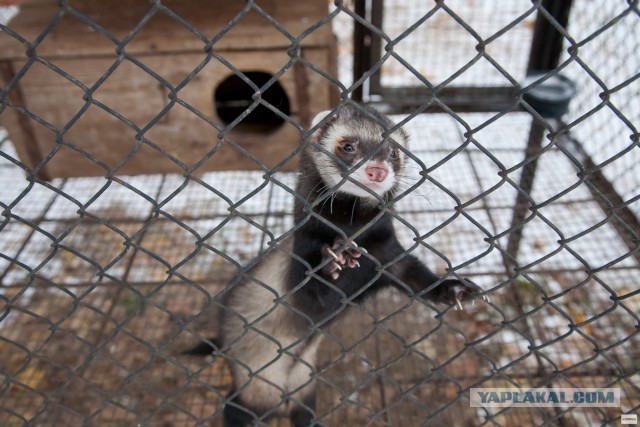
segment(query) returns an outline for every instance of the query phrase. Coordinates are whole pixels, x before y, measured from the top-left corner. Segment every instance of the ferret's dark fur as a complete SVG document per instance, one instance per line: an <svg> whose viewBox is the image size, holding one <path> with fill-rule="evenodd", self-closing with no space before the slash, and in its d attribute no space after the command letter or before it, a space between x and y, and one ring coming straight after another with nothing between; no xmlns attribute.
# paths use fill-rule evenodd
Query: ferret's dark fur
<svg viewBox="0 0 640 427"><path fill-rule="evenodd" d="M312 136L312 142L301 154L295 206L295 231L292 238L270 249L266 256L227 289L219 336L215 343L230 364L234 383L224 410L226 427L250 425L258 420L264 421L273 415L289 415L295 427L313 425L315 405L314 378L317 351L323 337L317 330L336 320L352 301L358 301L389 285L438 303L453 304L480 293L481 289L471 282L452 279L442 280L413 255L406 254L396 237L390 211L379 207L393 197L406 162L407 135L398 129L383 139L382 135L395 126L388 118L372 109L348 102L335 111L322 113L313 120L317 129ZM425 289L441 281L436 287L425 293ZM211 347L201 346L196 352Z"/></svg>

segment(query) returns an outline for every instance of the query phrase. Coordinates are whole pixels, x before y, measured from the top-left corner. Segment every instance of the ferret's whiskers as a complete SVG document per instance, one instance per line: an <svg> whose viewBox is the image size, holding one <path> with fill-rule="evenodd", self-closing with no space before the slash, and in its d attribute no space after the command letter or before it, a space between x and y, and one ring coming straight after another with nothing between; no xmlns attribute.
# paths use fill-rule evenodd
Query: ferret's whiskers
<svg viewBox="0 0 640 427"><path fill-rule="evenodd" d="M359 197L355 197L354 200L354 202L352 208L351 216L350 221L350 225L353 225L354 216L355 212L356 206L359 200Z"/></svg>

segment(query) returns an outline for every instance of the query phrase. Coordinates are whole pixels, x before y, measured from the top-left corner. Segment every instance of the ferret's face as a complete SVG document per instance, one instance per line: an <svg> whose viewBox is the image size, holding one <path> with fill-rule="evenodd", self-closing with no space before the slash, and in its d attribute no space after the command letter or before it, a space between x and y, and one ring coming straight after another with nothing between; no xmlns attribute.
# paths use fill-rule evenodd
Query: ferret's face
<svg viewBox="0 0 640 427"><path fill-rule="evenodd" d="M407 147L406 135L398 130L389 137L383 139L384 128L375 121L360 114L340 114L316 133L316 141L328 154L321 150L313 150L312 158L321 176L327 185L339 192L374 200L378 200L393 189L403 169L404 155L399 146ZM314 125L325 117L322 113L314 119ZM346 175L350 178L340 184Z"/></svg>

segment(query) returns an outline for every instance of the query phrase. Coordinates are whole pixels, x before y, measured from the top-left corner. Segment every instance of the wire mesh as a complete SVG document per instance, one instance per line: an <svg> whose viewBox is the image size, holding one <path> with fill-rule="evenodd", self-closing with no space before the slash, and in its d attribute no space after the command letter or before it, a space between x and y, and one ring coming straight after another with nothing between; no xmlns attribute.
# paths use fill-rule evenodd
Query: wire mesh
<svg viewBox="0 0 640 427"><path fill-rule="evenodd" d="M313 377L318 384L316 418L327 425L602 425L618 423L622 413L637 413L640 403L639 232L624 209L638 215L638 120L640 116L638 39L631 36L640 18L637 1L593 2L574 0L568 28L561 28L566 51L557 70L577 81L579 91L562 121L541 118L521 97L521 85L535 18L549 15L540 2L522 2L504 7L500 2L385 2L385 25L378 29L342 1L328 7L326 14L295 33L288 22L277 22L263 2L237 3L234 18L214 34L205 34L166 2L151 1L124 37L117 37L117 24L86 12L87 1L34 2L49 14L35 32L22 35L8 20L17 10L0 8L2 42L21 46L22 55L4 61L0 119L24 121L56 142L34 166L16 153L11 134L0 134L0 272L3 308L0 312L0 425L221 425L232 382L228 359L188 357L181 352L215 333L223 295L236 274L297 227L292 211L297 175L283 166L300 153L297 145L271 166L228 134L258 106L270 110L305 141L303 117L284 114L277 106L256 95L236 120L226 124L204 114L191 97L201 71L211 63L241 78L257 95L299 65L318 81L328 82L346 98L365 81L351 82L348 45L354 22L362 24L385 40L378 68L384 85L512 85L518 94L511 109L490 113L446 112L424 115L425 105L393 118L411 135L411 152L428 170L413 162L406 186L413 189L395 205L395 227L401 243L437 273L467 276L491 294L491 303L478 303L464 311L430 305L396 290L386 290L349 311L339 322L317 332L325 336ZM511 387L620 387L621 408L469 408L469 390L473 387ZM287 47L274 49L278 71L260 88L216 47L226 42L244 19L255 19L284 41ZM181 66L184 74L169 75L172 51L162 53L160 62L133 50L134 40L148 38L155 19L163 19L195 49ZM191 164L154 142L157 134L166 130L179 135L180 124L167 118L176 109L219 138L198 150L199 161ZM84 143L74 131L93 114L133 142L124 157L113 161L106 148ZM81 26L99 42L72 59L39 55L42 45L56 43L55 28L72 23ZM339 79L301 51L301 42L331 25L339 38ZM545 137L538 159L525 217L513 224L523 171L532 157L526 155L529 130L536 121L544 124ZM148 100L128 99L114 88L122 77L138 80L163 96L148 102L142 122L129 120L131 106ZM57 157L82 162L98 172L99 177L42 179L41 172ZM68 117L30 103L23 97L48 87L76 103L75 114ZM201 165L216 160L221 142L259 170L202 172ZM129 176L126 164L158 161L166 173ZM509 235L521 233L516 255L509 251ZM599 172L615 192L603 192ZM269 425L288 425L286 418L274 418ZM571 149L577 142L584 157Z"/></svg>

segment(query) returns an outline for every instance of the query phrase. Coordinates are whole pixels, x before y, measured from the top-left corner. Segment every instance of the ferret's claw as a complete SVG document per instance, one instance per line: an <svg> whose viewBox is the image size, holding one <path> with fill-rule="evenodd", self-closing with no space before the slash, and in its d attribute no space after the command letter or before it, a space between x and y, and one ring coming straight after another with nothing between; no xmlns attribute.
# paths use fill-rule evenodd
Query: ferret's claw
<svg viewBox="0 0 640 427"><path fill-rule="evenodd" d="M339 260L338 256L330 249L328 248L325 250L337 261Z"/></svg>
<svg viewBox="0 0 640 427"><path fill-rule="evenodd" d="M326 245L322 247L322 253L323 261L327 260L331 261L323 267L323 272L336 280L340 277L341 273L340 272L348 269L360 267L360 263L357 260L365 250L358 245L355 241L349 241L345 244L344 240L337 238L331 246Z"/></svg>
<svg viewBox="0 0 640 427"><path fill-rule="evenodd" d="M427 295L433 301L455 307L456 310L462 310L464 309L462 301L471 300L471 301L483 294L484 290L468 279L447 279L442 282L440 286L433 291L433 294ZM482 295L485 300L486 302L486 296Z"/></svg>

